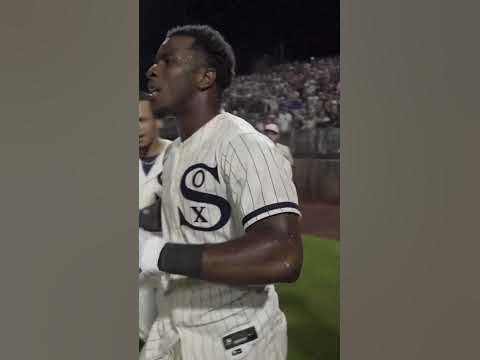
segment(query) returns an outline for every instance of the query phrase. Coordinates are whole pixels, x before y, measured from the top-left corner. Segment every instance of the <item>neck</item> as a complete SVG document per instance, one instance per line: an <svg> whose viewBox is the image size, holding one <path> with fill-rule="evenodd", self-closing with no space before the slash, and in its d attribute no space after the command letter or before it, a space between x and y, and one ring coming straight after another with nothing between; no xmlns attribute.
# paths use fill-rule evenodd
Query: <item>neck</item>
<svg viewBox="0 0 480 360"><path fill-rule="evenodd" d="M145 147L139 149L139 152L140 158L151 157L159 155L161 151L162 145L159 141L157 137L155 137L151 144Z"/></svg>
<svg viewBox="0 0 480 360"><path fill-rule="evenodd" d="M198 97L193 99L185 106L184 106L182 111L176 113L177 124L177 128L183 142L209 121L220 113L220 106L217 101L216 101L210 97Z"/></svg>

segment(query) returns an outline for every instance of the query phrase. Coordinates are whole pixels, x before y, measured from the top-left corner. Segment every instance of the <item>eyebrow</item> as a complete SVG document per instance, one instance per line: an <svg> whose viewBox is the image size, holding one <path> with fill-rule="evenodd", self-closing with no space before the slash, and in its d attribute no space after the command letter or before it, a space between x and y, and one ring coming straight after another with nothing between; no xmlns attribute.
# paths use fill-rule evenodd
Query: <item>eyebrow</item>
<svg viewBox="0 0 480 360"><path fill-rule="evenodd" d="M184 50L194 50L193 46L189 46L191 47L172 48L168 47L164 48L165 50L162 49L157 52L155 56L155 62L158 62L160 59L162 57L176 55L173 53L178 52Z"/></svg>
<svg viewBox="0 0 480 360"><path fill-rule="evenodd" d="M172 51L169 49L168 49L162 52L157 52L154 59L157 64L159 60L161 60L159 59L166 56L170 56L172 55Z"/></svg>

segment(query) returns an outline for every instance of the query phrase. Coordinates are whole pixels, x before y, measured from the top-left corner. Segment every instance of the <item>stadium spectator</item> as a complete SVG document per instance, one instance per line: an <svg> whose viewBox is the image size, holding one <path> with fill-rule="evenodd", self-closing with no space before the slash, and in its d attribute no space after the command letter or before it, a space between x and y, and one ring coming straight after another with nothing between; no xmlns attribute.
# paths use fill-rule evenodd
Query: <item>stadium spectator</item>
<svg viewBox="0 0 480 360"><path fill-rule="evenodd" d="M311 58L309 62L296 62L278 65L270 68L266 72L237 77L225 94L224 101L225 109L250 121L259 131L263 131L267 122L275 122L279 127L281 137L279 141L285 144L290 144L292 150L306 151L323 153L336 152L335 145L336 138L330 128L340 127L340 66L338 57L330 58ZM276 120L268 120L268 114L275 114ZM333 146L326 146L327 142Z"/></svg>
<svg viewBox="0 0 480 360"><path fill-rule="evenodd" d="M278 116L277 121L278 126L279 124L280 132L282 135L286 134L290 131L292 120L293 122L293 117L291 113L286 111L281 111Z"/></svg>
<svg viewBox="0 0 480 360"><path fill-rule="evenodd" d="M277 148L281 153L290 163L293 168L294 162L293 157L289 148L289 147L282 144L278 142L278 140L280 136L280 131L278 125L274 123L268 123L267 125L266 123L264 130L264 134L272 140L275 144Z"/></svg>

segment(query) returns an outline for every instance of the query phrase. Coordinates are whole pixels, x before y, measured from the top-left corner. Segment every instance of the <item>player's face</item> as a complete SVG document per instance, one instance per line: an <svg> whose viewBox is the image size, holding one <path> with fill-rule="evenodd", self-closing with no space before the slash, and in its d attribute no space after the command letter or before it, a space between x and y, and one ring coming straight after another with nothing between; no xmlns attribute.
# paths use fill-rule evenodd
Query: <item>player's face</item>
<svg viewBox="0 0 480 360"><path fill-rule="evenodd" d="M139 147L141 148L148 147L153 141L157 135L157 120L154 119L150 104L148 101L140 101L139 104Z"/></svg>
<svg viewBox="0 0 480 360"><path fill-rule="evenodd" d="M277 117L275 116L277 115L272 114L268 115L266 121L268 122L272 122L272 123L276 121Z"/></svg>
<svg viewBox="0 0 480 360"><path fill-rule="evenodd" d="M277 142L280 136L276 133L272 131L267 130L263 133L275 143Z"/></svg>
<svg viewBox="0 0 480 360"><path fill-rule="evenodd" d="M197 62L198 54L192 47L194 39L188 36L174 36L166 39L160 47L156 55L155 62L150 68L147 73L148 83L149 90L151 94L151 100L152 106L155 111L170 113L179 111L182 107L191 97L194 91L194 74L198 64Z"/></svg>

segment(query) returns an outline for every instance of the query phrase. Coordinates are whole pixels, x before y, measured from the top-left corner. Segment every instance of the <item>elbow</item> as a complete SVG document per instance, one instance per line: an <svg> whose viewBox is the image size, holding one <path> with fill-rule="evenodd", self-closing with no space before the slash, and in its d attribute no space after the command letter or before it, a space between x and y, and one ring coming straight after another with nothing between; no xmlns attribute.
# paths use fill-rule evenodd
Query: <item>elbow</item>
<svg viewBox="0 0 480 360"><path fill-rule="evenodd" d="M285 279L283 280L287 283L293 283L297 281L300 277L302 269L302 262L298 262L293 264L289 264L289 270L285 275Z"/></svg>
<svg viewBox="0 0 480 360"><path fill-rule="evenodd" d="M279 268L279 282L288 283L293 283L297 281L300 277L302 272L303 262L303 248L302 244L301 239L298 240L285 242L282 244L288 244L288 246L283 249L283 254L279 258L280 267Z"/></svg>
<svg viewBox="0 0 480 360"><path fill-rule="evenodd" d="M280 277L281 277L279 282L290 283L294 283L300 278L302 270L303 264L303 256L296 256L294 257L290 257L286 259L282 262L282 269Z"/></svg>

